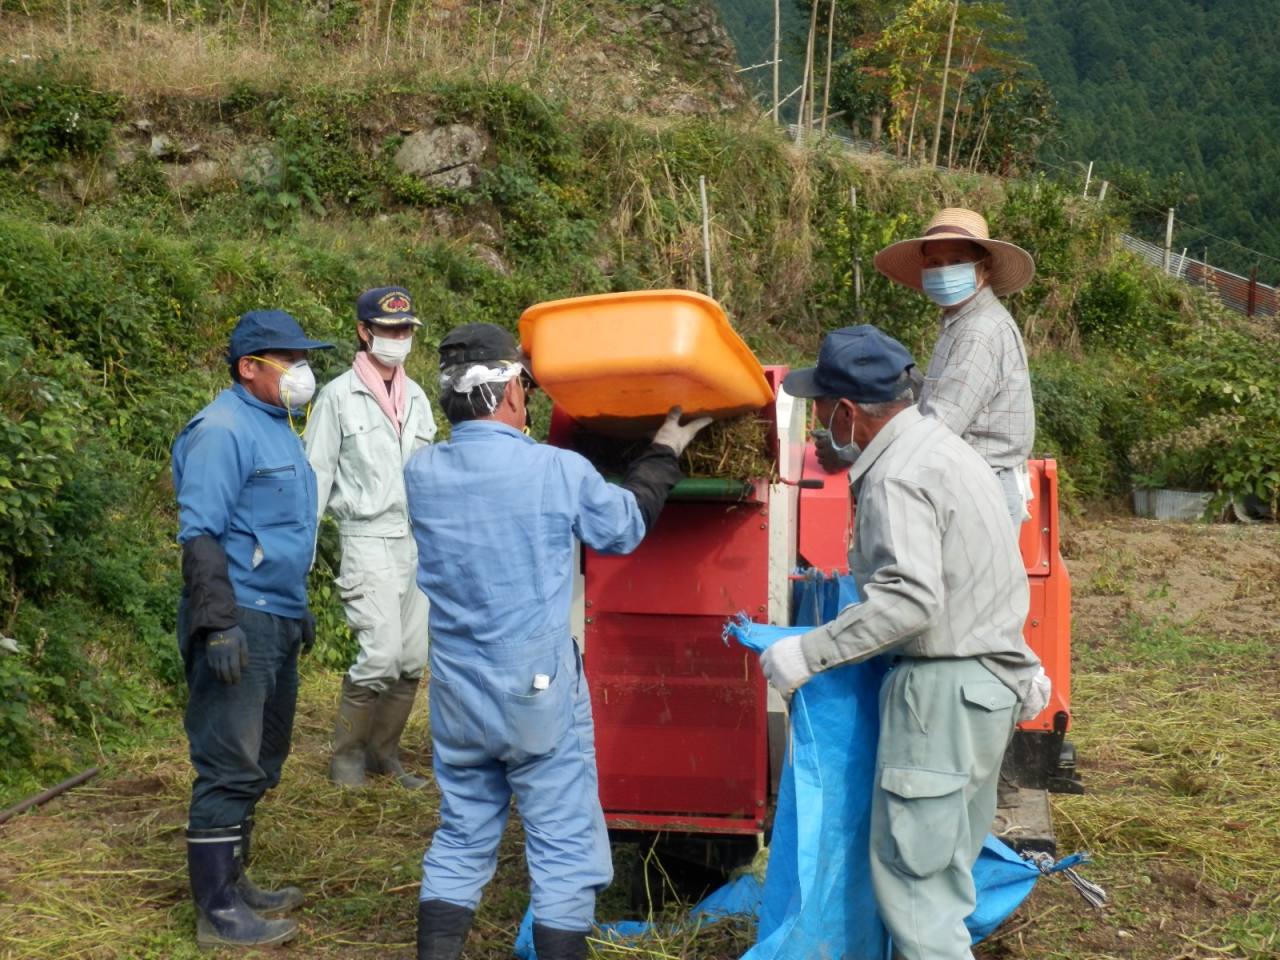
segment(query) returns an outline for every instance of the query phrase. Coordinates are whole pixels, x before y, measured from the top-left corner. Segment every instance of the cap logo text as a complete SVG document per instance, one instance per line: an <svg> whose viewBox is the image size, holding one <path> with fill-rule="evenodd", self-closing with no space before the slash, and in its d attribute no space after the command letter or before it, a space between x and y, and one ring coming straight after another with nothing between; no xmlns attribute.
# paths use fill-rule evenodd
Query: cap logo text
<svg viewBox="0 0 1280 960"><path fill-rule="evenodd" d="M393 292L385 295L378 302L381 309L386 313L408 313L411 309L411 305L409 300L403 293Z"/></svg>

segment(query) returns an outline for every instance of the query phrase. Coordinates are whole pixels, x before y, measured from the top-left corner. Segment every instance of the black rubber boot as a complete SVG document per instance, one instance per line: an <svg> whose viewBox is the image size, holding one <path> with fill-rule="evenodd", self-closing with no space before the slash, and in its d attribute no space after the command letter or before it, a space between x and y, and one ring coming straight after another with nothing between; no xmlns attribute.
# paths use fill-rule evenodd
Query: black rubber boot
<svg viewBox="0 0 1280 960"><path fill-rule="evenodd" d="M263 890L247 877L247 871L251 863L252 837L254 822L253 817L246 817L242 824L241 855L239 861L239 871L236 881L235 888L248 907L264 917L273 917L281 915L303 904L304 896L301 890L294 886L288 886L275 891Z"/></svg>
<svg viewBox="0 0 1280 960"><path fill-rule="evenodd" d="M368 748L366 752L366 773L394 776L406 789L418 789L426 785L426 780L407 773L398 757L400 740L411 713L420 680L401 677L385 691L379 694L373 713L373 718L368 737Z"/></svg>
<svg viewBox="0 0 1280 960"><path fill-rule="evenodd" d="M192 895L197 910L197 944L202 949L224 946L247 946L266 947L285 943L297 934L297 926L289 919L268 920L253 911L237 892L235 882L239 872L238 856L241 840L241 828L237 826L205 831L187 830L189 876Z"/></svg>
<svg viewBox="0 0 1280 960"><path fill-rule="evenodd" d="M361 787L369 784L364 771L370 730L378 693L372 689L354 683L349 676L344 676L338 714L335 727L333 752L329 767L329 779L347 787Z"/></svg>
<svg viewBox="0 0 1280 960"><path fill-rule="evenodd" d="M1013 749L1011 744L1003 755L997 788L997 809L1013 809L1019 807L1021 803L1021 795L1018 783L1016 779L1016 766L1013 760Z"/></svg>
<svg viewBox="0 0 1280 960"><path fill-rule="evenodd" d="M441 900L433 899L419 901L417 937L417 960L459 960L474 918L474 910Z"/></svg>
<svg viewBox="0 0 1280 960"><path fill-rule="evenodd" d="M591 931L575 931L552 928L534 922L532 930L535 951L539 960L586 960L588 953L587 937Z"/></svg>

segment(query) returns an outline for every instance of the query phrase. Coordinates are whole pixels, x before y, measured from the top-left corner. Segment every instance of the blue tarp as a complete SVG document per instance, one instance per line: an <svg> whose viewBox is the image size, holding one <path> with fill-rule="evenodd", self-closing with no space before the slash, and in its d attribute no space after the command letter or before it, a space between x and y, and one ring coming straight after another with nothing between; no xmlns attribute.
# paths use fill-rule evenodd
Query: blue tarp
<svg viewBox="0 0 1280 960"><path fill-rule="evenodd" d="M871 787L878 731L878 691L885 668L873 662L837 668L818 675L795 694L790 705L790 736L779 787L757 941L743 960L800 960L814 956L874 960L885 955L886 934L876 908L867 869ZM850 580L823 580L812 577L798 584L794 607L798 626L810 626L827 620L858 597ZM758 653L779 638L796 633L794 628L739 623L730 628L737 640Z"/></svg>

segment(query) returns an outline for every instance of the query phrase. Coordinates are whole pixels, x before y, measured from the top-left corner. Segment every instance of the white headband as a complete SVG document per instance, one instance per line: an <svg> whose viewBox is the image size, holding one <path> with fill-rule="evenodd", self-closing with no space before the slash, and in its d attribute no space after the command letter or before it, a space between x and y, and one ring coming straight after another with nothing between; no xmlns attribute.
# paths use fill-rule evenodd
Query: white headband
<svg viewBox="0 0 1280 960"><path fill-rule="evenodd" d="M450 372L442 374L440 381L441 388L469 395L475 388L484 384L497 383L506 383L519 374L523 368L520 364L510 361L500 361L501 366L495 367L484 364L474 364L460 370L456 367Z"/></svg>
<svg viewBox="0 0 1280 960"><path fill-rule="evenodd" d="M501 401L501 393L496 394L489 385L501 383L505 385L523 370L522 364L510 361L499 361L500 366L492 366L481 363L451 368L450 372L442 373L440 380L441 389L470 396L475 389L480 389L488 413L492 413L498 406Z"/></svg>

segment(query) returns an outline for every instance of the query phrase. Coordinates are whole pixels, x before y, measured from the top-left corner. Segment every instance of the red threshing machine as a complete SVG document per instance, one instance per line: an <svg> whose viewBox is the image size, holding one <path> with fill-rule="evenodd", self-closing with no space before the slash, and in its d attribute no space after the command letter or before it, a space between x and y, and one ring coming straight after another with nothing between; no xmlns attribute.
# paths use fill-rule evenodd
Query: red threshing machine
<svg viewBox="0 0 1280 960"><path fill-rule="evenodd" d="M782 761L785 725L780 697L764 682L756 654L721 639L725 620L741 611L762 622L784 625L792 623L792 581L798 569L812 566L828 573L847 574L847 547L853 516L846 475L823 472L807 435L804 403L779 389L786 367L765 368L776 397L765 411L778 462L777 481L684 480L676 487L653 530L632 555L616 557L582 551L573 612L575 635L582 640L593 704L602 805L612 833L619 839L653 841L652 834L664 834L665 845L713 867L731 866L754 851L763 832ZM1070 725L1070 582L1058 550L1057 463L1043 458L1030 463L1035 499L1028 505L1033 518L1023 525L1020 544L1031 588L1031 607L1024 634L1054 683L1052 701L1039 717L1021 724L1013 746L1023 798L1019 808L1001 812L1003 834L1017 846L1052 851L1053 837L1046 791L1081 792L1071 744L1064 739ZM569 446L574 422L557 408L553 415L550 443Z"/></svg>
<svg viewBox="0 0 1280 960"><path fill-rule="evenodd" d="M764 681L756 654L721 638L725 620L743 611L761 623L792 625L793 584L806 568L845 575L853 512L846 475L823 472L807 434L806 404L781 390L786 367L760 368L712 300L684 291L661 291L583 298L530 308L520 323L526 349L556 383L549 441L572 449L581 426L615 431L622 422L605 407L623 393L632 402L655 381L648 369L687 383L704 372L651 344L688 344L711 328L720 332L700 348L728 352L730 367L744 355L755 370L755 386L743 379L739 395L771 398L758 415L765 419L777 477L752 480L685 479L673 491L658 521L635 552L619 558L581 551L572 616L591 687L601 799L614 838L655 845L683 861L719 869L735 867L754 853L767 828L772 800L784 758L785 724L782 699ZM1067 733L1070 725L1070 583L1059 553L1056 463L1042 458L1030 464L1034 493L1020 543L1031 588L1031 608L1024 634L1054 683L1052 701L1041 715L1020 725L1013 750L1023 791L1019 808L1002 811L997 830L1017 846L1053 850L1047 790L1081 792ZM622 379L606 397L596 370L610 366ZM562 401L592 414L571 418ZM689 311L714 313L715 324L690 316ZM654 302L669 313L655 320Z"/></svg>

